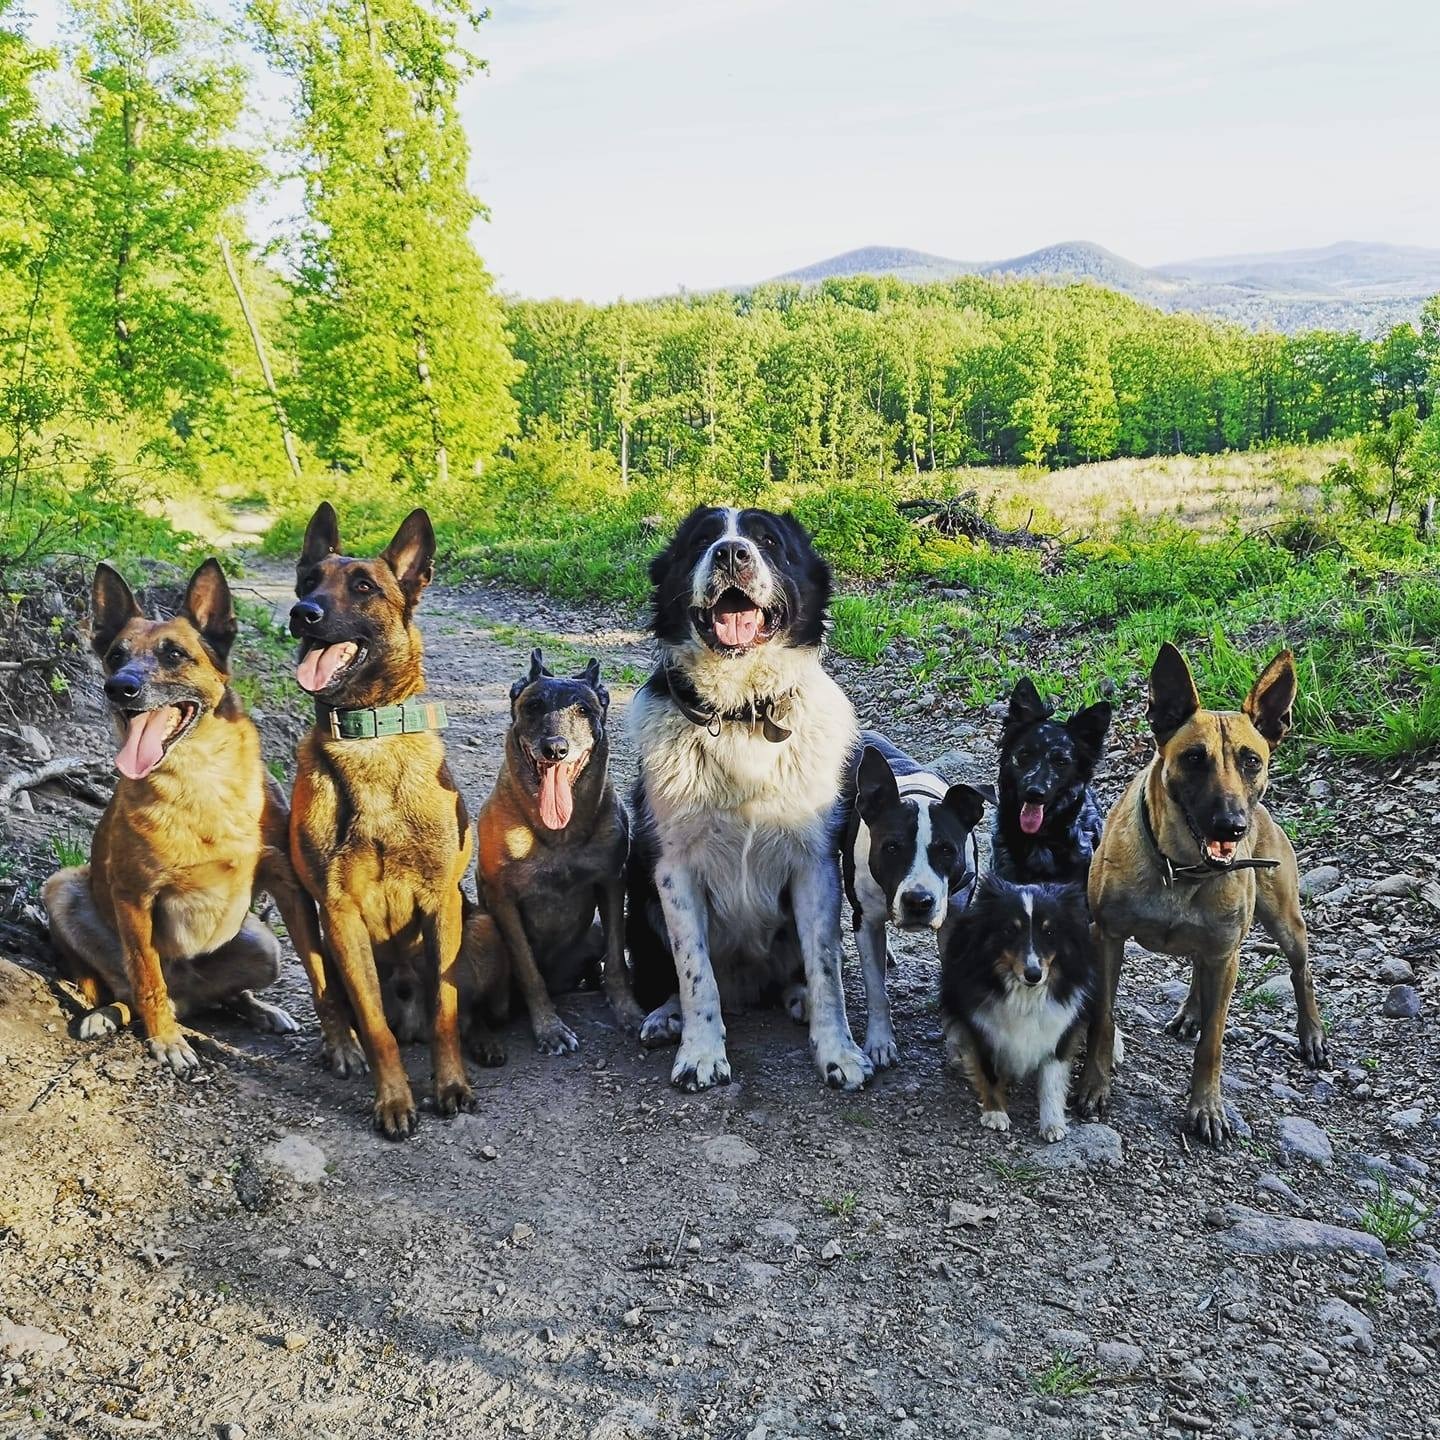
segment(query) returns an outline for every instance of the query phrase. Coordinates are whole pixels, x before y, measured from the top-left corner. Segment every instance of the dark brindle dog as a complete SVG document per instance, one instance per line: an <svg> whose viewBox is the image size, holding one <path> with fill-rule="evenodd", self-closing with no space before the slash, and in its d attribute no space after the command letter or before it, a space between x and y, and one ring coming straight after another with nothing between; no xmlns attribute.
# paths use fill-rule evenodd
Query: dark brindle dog
<svg viewBox="0 0 1440 1440"><path fill-rule="evenodd" d="M327 992L314 907L296 880L287 850L288 809L283 793L263 765L258 733L229 683L228 656L237 631L231 596L219 564L211 558L192 577L179 615L169 621L146 620L122 576L103 563L96 571L92 594L92 644L105 669L105 690L121 741L115 764L121 776L94 836L89 865L64 870L49 878L42 892L54 942L90 1009L79 1025L82 1038L106 1035L127 1023L133 1006L152 1055L183 1075L199 1065L177 1022L200 1008L219 1005L235 1010L260 1028L284 1033L299 1028L286 1012L253 996L279 974L279 942L250 909L256 891L266 890L277 903L295 947L315 983L327 1054L339 1067L359 1062L346 1007Z"/></svg>
<svg viewBox="0 0 1440 1440"><path fill-rule="evenodd" d="M294 867L319 906L329 949L341 974L375 1078L374 1122L383 1135L397 1140L414 1132L416 1116L410 1085L383 1008L382 980L395 970L432 987L434 1106L444 1116L475 1104L461 1056L458 1019L464 903L460 883L469 864L473 835L438 732L447 724L442 706L417 700L424 686L421 637L413 622L414 609L432 577L435 536L425 511L412 511L381 556L366 560L342 555L335 510L323 502L310 522L297 568L297 602L291 610L291 629L301 645L296 679L316 699L316 724L299 746L290 835Z"/></svg>
<svg viewBox="0 0 1440 1440"><path fill-rule="evenodd" d="M1237 974L1239 946L1256 918L1288 958L1297 1005L1300 1055L1312 1068L1326 1065L1326 1046L1308 962L1307 932L1299 905L1297 864L1291 843L1262 804L1271 753L1289 729L1297 685L1292 654L1279 653L1259 676L1239 712L1203 711L1189 668L1177 648L1164 645L1150 675L1148 718L1158 751L1111 812L1089 873L1089 895L1101 970L1077 1101L1084 1114L1100 1114L1108 1103L1114 1036L1113 1008L1125 941L1131 935L1150 950L1192 959L1192 991L1170 1028L1200 1030L1186 1119L1200 1139L1217 1146L1231 1135L1220 1089L1222 1035Z"/></svg>
<svg viewBox="0 0 1440 1440"><path fill-rule="evenodd" d="M992 864L997 874L1015 883L1084 883L1105 820L1090 785L1102 753L1112 714L1110 702L1099 701L1063 721L1053 719L1054 708L1044 702L1029 677L1022 677L1013 689L1001 742L998 793Z"/></svg>
<svg viewBox="0 0 1440 1440"><path fill-rule="evenodd" d="M553 677L536 649L528 675L511 688L512 722L506 737L504 764L477 821L479 893L486 915L471 923L469 949L488 988L512 975L525 999L538 1048L550 1055L578 1049L578 1039L556 1012L551 996L574 988L600 970L602 952L604 985L613 1010L627 1029L637 1033L644 1016L631 992L624 954L624 877L630 842L626 813L609 780L606 724L609 702L595 659L575 679ZM597 906L604 925L595 925Z"/></svg>

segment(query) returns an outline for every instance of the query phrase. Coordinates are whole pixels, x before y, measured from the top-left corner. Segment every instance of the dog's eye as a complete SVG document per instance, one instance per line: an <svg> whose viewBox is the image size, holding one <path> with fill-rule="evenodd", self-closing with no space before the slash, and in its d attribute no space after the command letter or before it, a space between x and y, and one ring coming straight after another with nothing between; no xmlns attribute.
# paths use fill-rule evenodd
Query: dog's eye
<svg viewBox="0 0 1440 1440"><path fill-rule="evenodd" d="M901 849L900 843L894 839L887 839L882 844L881 849L882 853L888 856L893 856L899 854Z"/></svg>
<svg viewBox="0 0 1440 1440"><path fill-rule="evenodd" d="M941 842L933 847L936 856L942 860L947 861L953 858L956 852L954 845L948 842Z"/></svg>
<svg viewBox="0 0 1440 1440"><path fill-rule="evenodd" d="M122 645L116 645L111 648L105 657L105 664L112 670L120 668L128 658L128 649Z"/></svg>
<svg viewBox="0 0 1440 1440"><path fill-rule="evenodd" d="M168 664L181 664L189 658L186 651L177 644L171 641L165 641L158 647L161 660Z"/></svg>
<svg viewBox="0 0 1440 1440"><path fill-rule="evenodd" d="M1261 757L1253 751L1245 750L1240 753L1239 762L1241 769L1247 774L1253 775L1258 773L1262 767Z"/></svg>
<svg viewBox="0 0 1440 1440"><path fill-rule="evenodd" d="M760 543L767 550L772 551L776 549L778 545L778 539L772 534L767 533L761 536Z"/></svg>
<svg viewBox="0 0 1440 1440"><path fill-rule="evenodd" d="M350 588L353 593L362 595L373 593L377 588L374 582L363 576L357 576L351 581Z"/></svg>
<svg viewBox="0 0 1440 1440"><path fill-rule="evenodd" d="M1183 752L1180 758L1180 762L1186 769L1195 770L1205 768L1208 763L1208 753L1203 747L1194 747Z"/></svg>

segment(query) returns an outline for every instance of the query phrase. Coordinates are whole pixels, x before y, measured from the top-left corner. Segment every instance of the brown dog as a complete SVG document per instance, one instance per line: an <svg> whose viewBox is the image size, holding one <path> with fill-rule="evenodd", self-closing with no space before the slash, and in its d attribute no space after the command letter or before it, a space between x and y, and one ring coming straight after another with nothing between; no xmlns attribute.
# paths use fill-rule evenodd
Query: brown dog
<svg viewBox="0 0 1440 1440"><path fill-rule="evenodd" d="M1216 1146L1231 1136L1220 1086L1222 1035L1238 971L1239 946L1257 918L1290 962L1297 1007L1300 1055L1312 1068L1326 1065L1326 1046L1309 967L1307 934L1299 903L1297 866L1292 844L1262 804L1271 753L1290 727L1297 682L1291 651L1276 655L1258 678L1239 712L1203 711L1188 665L1176 647L1165 644L1151 669L1147 715L1158 753L1109 814L1089 875L1089 899L1101 969L1076 1106L1088 1116L1102 1113L1109 1100L1115 1034L1113 1008L1125 941L1131 935L1152 951L1186 957L1193 963L1192 993L1169 1025L1172 1033L1199 1033L1187 1113L1188 1126L1204 1141Z"/></svg>
<svg viewBox="0 0 1440 1440"><path fill-rule="evenodd" d="M137 1012L151 1054L183 1076L200 1065L177 1020L207 1006L226 1005L260 1028L285 1033L299 1028L287 1013L253 995L279 976L279 942L250 909L257 889L274 897L314 986L328 1055L339 1068L360 1064L345 1007L327 987L314 907L298 884L288 858L288 809L282 792L262 763L259 735L228 682L228 655L237 630L229 588L216 560L210 559L194 572L180 614L167 622L146 620L122 576L102 563L94 578L92 644L106 671L105 690L122 740L116 763L120 778L95 834L89 864L52 875L42 891L54 942L90 1008L78 1031L85 1038L111 1033Z"/></svg>
<svg viewBox="0 0 1440 1440"><path fill-rule="evenodd" d="M397 969L433 988L433 1064L435 1109L446 1117L475 1106L459 1044L458 1006L464 902L460 886L474 847L466 809L447 765L439 731L446 723L443 706L416 701L424 686L421 637L413 622L414 609L433 572L435 534L424 510L412 511L380 557L365 560L342 555L335 510L322 502L309 524L297 568L297 602L291 612L291 631L301 643L297 680L316 700L317 723L299 746L290 836L294 868L319 907L328 946L343 980L375 1078L374 1123L382 1134L396 1140L414 1133L417 1118L409 1082L383 1006L382 981Z"/></svg>

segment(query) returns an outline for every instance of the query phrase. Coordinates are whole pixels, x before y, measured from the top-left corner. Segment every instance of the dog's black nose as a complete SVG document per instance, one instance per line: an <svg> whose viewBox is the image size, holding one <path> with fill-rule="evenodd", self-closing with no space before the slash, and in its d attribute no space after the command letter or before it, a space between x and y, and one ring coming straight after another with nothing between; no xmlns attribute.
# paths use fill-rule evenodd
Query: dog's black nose
<svg viewBox="0 0 1440 1440"><path fill-rule="evenodd" d="M1248 831L1248 817L1241 811L1228 811L1218 814L1215 821L1215 832L1212 838L1237 841L1243 838Z"/></svg>
<svg viewBox="0 0 1440 1440"><path fill-rule="evenodd" d="M563 761L567 756L570 748L569 741L562 736L551 736L544 739L538 747L542 758L555 762Z"/></svg>
<svg viewBox="0 0 1440 1440"><path fill-rule="evenodd" d="M105 681L103 689L108 699L115 703L120 704L133 700L139 696L144 687L144 677L136 667L128 664L116 672Z"/></svg>
<svg viewBox="0 0 1440 1440"><path fill-rule="evenodd" d="M714 560L717 567L723 567L733 574L742 574L751 568L751 551L748 545L740 541L725 541L717 544L714 553Z"/></svg>
<svg viewBox="0 0 1440 1440"><path fill-rule="evenodd" d="M1039 962L1027 962L1023 974L1026 985L1034 986L1039 984L1043 978L1043 969Z"/></svg>
<svg viewBox="0 0 1440 1440"><path fill-rule="evenodd" d="M916 911L927 911L934 907L935 898L930 890L923 888L915 888L903 892L900 898L905 909Z"/></svg>
<svg viewBox="0 0 1440 1440"><path fill-rule="evenodd" d="M325 612L322 606L313 600L300 600L292 608L290 615L290 629L293 637L302 638L324 621Z"/></svg>

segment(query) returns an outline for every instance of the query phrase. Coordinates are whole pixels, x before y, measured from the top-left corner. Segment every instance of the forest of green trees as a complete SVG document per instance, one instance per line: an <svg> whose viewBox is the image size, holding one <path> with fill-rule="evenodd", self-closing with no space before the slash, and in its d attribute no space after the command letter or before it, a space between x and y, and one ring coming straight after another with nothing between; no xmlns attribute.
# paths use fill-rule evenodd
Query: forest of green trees
<svg viewBox="0 0 1440 1440"><path fill-rule="evenodd" d="M99 542L140 515L136 500L185 488L287 510L323 484L342 495L401 503L420 494L464 509L464 486L534 442L559 455L592 454L621 484L684 475L706 492L756 496L768 485L851 484L975 464L1059 466L1116 456L1206 452L1392 432L1404 440L1395 483L1427 454L1440 466L1440 418L1429 418L1440 362L1440 300L1378 341L1343 333L1258 334L1184 314L1166 315L1106 289L966 279L923 287L866 278L603 305L499 298L472 241L483 208L466 184L470 150L457 110L461 87L481 63L466 48L479 18L460 0L200 0L69 0L56 45L40 46L18 0L0 1L0 561ZM263 249L246 236L257 202L274 222L277 193L296 197ZM286 97L284 118L262 113L259 91Z"/></svg>

